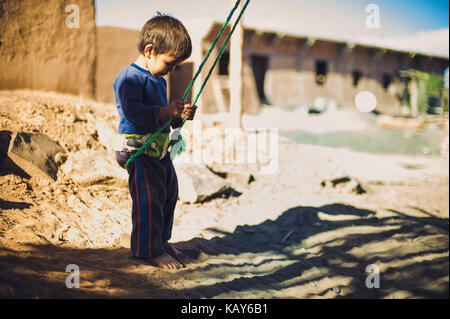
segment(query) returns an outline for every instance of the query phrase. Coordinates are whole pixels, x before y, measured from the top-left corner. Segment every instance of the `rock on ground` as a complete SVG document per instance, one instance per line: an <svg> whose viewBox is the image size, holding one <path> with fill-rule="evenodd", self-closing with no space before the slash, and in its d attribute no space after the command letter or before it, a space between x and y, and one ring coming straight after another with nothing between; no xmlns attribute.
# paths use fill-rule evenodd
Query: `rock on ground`
<svg viewBox="0 0 450 319"><path fill-rule="evenodd" d="M127 181L128 177L127 171L119 166L115 161L113 153L105 150L83 150L78 152L70 154L65 164L61 168L62 172L68 177L77 183L87 185L98 183L112 178L116 178L122 180Z"/></svg>
<svg viewBox="0 0 450 319"><path fill-rule="evenodd" d="M229 184L224 180L210 171L205 165L199 164L174 164L177 175L179 184L179 197L182 202L189 203L195 203L204 201L212 197L217 196L226 191L230 188Z"/></svg>
<svg viewBox="0 0 450 319"><path fill-rule="evenodd" d="M29 176L35 176L43 178L49 178L56 180L60 161L64 150L59 144L48 137L38 132L29 133L23 132L0 131L0 161L3 161L3 166L8 169L20 173L25 173Z"/></svg>

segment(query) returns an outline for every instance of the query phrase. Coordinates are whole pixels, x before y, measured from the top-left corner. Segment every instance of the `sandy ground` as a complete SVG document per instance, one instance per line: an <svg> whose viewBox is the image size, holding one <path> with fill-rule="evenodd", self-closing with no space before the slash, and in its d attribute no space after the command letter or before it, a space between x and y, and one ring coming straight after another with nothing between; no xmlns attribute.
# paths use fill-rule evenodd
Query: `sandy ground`
<svg viewBox="0 0 450 319"><path fill-rule="evenodd" d="M25 179L4 170L0 170L0 297L7 298L320 298L448 298L449 272L448 255L449 181L448 159L429 156L386 156L357 153L346 150L296 144L280 136L278 170L275 175L255 175L255 181L240 191L242 195L214 199L205 203L177 205L172 242L186 254L186 267L178 271L166 271L132 258L129 251L130 213L131 202L125 180L114 177L86 185L81 185L61 174L54 183L31 178ZM117 122L114 106L79 100L76 96L30 91L2 91L0 95L0 129L40 131L60 143L70 154L85 149L97 150L104 149L96 132L97 121ZM367 192L359 196L345 188L321 187L321 181L346 176L357 179ZM66 284L66 266L77 264L80 270L80 288L67 289ZM380 287L371 289L366 286L368 265L375 265L379 268Z"/></svg>

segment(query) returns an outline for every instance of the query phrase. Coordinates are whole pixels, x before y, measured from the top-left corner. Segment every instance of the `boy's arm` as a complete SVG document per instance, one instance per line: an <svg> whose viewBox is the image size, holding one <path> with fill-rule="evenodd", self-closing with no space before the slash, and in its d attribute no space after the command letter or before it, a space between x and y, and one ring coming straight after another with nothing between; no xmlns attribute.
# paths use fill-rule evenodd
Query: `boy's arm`
<svg viewBox="0 0 450 319"><path fill-rule="evenodd" d="M131 78L125 78L118 86L118 96L125 118L132 123L138 126L143 126L151 128L155 132L158 127L158 110L161 106L151 105L147 105L142 102L142 98L143 94L141 84Z"/></svg>

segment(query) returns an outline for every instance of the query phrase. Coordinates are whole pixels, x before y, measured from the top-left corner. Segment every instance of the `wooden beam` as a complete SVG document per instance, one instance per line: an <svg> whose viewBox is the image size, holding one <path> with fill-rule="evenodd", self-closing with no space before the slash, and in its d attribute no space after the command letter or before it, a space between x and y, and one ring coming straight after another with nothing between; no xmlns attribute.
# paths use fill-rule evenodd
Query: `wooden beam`
<svg viewBox="0 0 450 319"><path fill-rule="evenodd" d="M302 40L299 47L299 54L301 55L305 54L308 49L312 47L313 47L316 42L316 38L310 37L303 39Z"/></svg>
<svg viewBox="0 0 450 319"><path fill-rule="evenodd" d="M339 49L339 58L342 59L347 58L353 51L356 45L354 44L356 43L346 43L342 45L341 46Z"/></svg>
<svg viewBox="0 0 450 319"><path fill-rule="evenodd" d="M284 36L284 34L282 33L276 33L272 35L271 44L271 48L274 49L282 40Z"/></svg>
<svg viewBox="0 0 450 319"><path fill-rule="evenodd" d="M402 59L401 58L401 63L400 63L403 68L409 68L410 65L416 55L416 52L410 52L406 54L404 54L404 55Z"/></svg>

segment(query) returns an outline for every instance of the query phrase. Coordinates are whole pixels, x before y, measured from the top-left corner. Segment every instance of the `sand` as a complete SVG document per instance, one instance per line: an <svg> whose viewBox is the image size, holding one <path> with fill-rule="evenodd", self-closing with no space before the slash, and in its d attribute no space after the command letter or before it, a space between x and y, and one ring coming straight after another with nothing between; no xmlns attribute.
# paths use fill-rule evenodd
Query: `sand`
<svg viewBox="0 0 450 319"><path fill-rule="evenodd" d="M186 267L178 271L162 270L130 257L129 244L131 202L125 180L115 176L82 186L61 173L56 182L22 178L4 170L0 170L0 297L7 298L373 298L448 298L448 257L449 179L448 159L435 156L386 156L357 153L348 150L298 144L279 136L279 168L275 175L256 174L255 181L240 191L242 195L214 199L204 203L191 204L177 203L172 241L186 256ZM114 106L81 99L77 96L35 91L1 91L0 96L0 129L39 131L58 141L70 154L82 150L105 150L96 133L97 122L117 123ZM346 176L358 181L367 193L358 195L345 188L321 187L322 181ZM80 271L80 288L66 288L66 266L76 264ZM380 288L367 288L368 277L370 265L375 265L379 271Z"/></svg>

